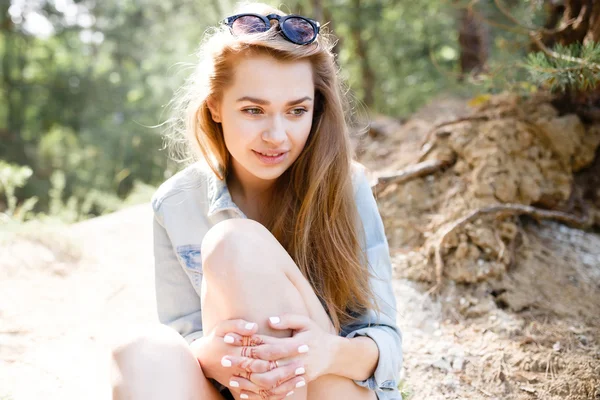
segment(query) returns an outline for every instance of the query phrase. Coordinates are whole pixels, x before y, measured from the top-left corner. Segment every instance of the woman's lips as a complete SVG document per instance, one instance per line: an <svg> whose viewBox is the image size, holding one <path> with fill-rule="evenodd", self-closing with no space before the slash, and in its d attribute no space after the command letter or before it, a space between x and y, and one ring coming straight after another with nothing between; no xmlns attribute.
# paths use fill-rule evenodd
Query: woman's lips
<svg viewBox="0 0 600 400"><path fill-rule="evenodd" d="M286 157L288 153L287 151L281 153L277 156L269 156L253 150L254 154L259 158L259 160L265 164L270 165L277 164L283 161Z"/></svg>

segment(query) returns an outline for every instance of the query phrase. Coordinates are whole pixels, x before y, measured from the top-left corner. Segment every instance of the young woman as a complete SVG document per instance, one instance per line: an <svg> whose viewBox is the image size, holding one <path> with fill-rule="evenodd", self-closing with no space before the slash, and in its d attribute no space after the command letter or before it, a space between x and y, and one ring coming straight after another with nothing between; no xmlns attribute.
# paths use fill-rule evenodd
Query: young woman
<svg viewBox="0 0 600 400"><path fill-rule="evenodd" d="M401 359L401 336L396 324L396 305L392 289L389 251L381 219L362 165L353 161L345 117L346 107L329 38L320 33L319 23L304 17L287 15L265 4L245 4L203 43L199 65L178 95L177 108L183 112L178 126L197 161L167 180L153 196L156 289L159 325L126 340L112 350L115 369L114 399L289 399L349 400L401 399L397 388Z"/></svg>

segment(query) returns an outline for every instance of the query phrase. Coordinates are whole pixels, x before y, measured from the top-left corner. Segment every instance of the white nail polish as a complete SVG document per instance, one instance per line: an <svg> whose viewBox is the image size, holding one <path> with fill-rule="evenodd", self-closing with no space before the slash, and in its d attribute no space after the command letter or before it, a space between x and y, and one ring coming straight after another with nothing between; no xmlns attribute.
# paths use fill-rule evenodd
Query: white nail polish
<svg viewBox="0 0 600 400"><path fill-rule="evenodd" d="M298 352L301 353L306 353L310 350L309 349L308 345L302 345L298 348Z"/></svg>
<svg viewBox="0 0 600 400"><path fill-rule="evenodd" d="M232 365L231 361L226 358L222 358L221 363L223 367L231 367Z"/></svg>
<svg viewBox="0 0 600 400"><path fill-rule="evenodd" d="M296 375L300 375L305 373L305 369L302 367L300 367L296 369L295 372Z"/></svg>
<svg viewBox="0 0 600 400"><path fill-rule="evenodd" d="M301 381L296 384L296 388L304 387L305 386L305 382L303 381Z"/></svg>
<svg viewBox="0 0 600 400"><path fill-rule="evenodd" d="M229 383L231 387L237 387L235 388L239 387L239 383L237 381L231 380Z"/></svg>
<svg viewBox="0 0 600 400"><path fill-rule="evenodd" d="M293 391L289 391L291 392L287 393L286 397L292 396L291 395L295 392Z"/></svg>
<svg viewBox="0 0 600 400"><path fill-rule="evenodd" d="M245 326L246 329L249 330L253 329L255 324L253 323L247 323Z"/></svg>
<svg viewBox="0 0 600 400"><path fill-rule="evenodd" d="M278 324L280 322L280 318L278 317L271 317L269 318L271 323L274 324Z"/></svg>
<svg viewBox="0 0 600 400"><path fill-rule="evenodd" d="M230 343L228 344L234 343L235 339L231 336L230 335L226 335L225 337L224 335L224 342L226 343Z"/></svg>
<svg viewBox="0 0 600 400"><path fill-rule="evenodd" d="M247 394L243 393L240 395L240 398L244 399L248 399L249 398Z"/></svg>

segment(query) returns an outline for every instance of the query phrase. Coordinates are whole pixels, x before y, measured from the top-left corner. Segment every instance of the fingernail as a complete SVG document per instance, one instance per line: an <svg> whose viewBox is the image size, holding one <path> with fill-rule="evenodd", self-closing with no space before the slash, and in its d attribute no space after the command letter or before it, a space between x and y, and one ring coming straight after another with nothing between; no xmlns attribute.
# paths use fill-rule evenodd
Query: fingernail
<svg viewBox="0 0 600 400"><path fill-rule="evenodd" d="M300 375L305 373L305 369L302 367L300 367L296 369L295 372L296 375Z"/></svg>
<svg viewBox="0 0 600 400"><path fill-rule="evenodd" d="M253 329L255 324L253 323L247 323L245 326L245 327L247 330L251 330Z"/></svg>
<svg viewBox="0 0 600 400"><path fill-rule="evenodd" d="M235 339L231 336L230 335L226 335L225 337L224 335L224 342L226 343L230 343L228 344L234 343Z"/></svg>
<svg viewBox="0 0 600 400"><path fill-rule="evenodd" d="M298 352L301 353L306 353L310 350L309 349L308 345L302 345L298 348Z"/></svg>
<svg viewBox="0 0 600 400"><path fill-rule="evenodd" d="M269 318L271 323L274 324L278 324L280 322L280 318L278 317L271 317Z"/></svg>
<svg viewBox="0 0 600 400"><path fill-rule="evenodd" d="M240 398L244 399L248 399L249 398L247 394L243 393L240 395Z"/></svg>
<svg viewBox="0 0 600 400"><path fill-rule="evenodd" d="M232 365L231 361L224 357L223 359L222 357L221 363L223 367L231 367Z"/></svg>
<svg viewBox="0 0 600 400"><path fill-rule="evenodd" d="M287 393L286 397L292 396L291 395L295 392L293 391L289 391L291 392Z"/></svg>
<svg viewBox="0 0 600 400"><path fill-rule="evenodd" d="M296 384L296 388L299 388L305 386L305 382L303 381L301 381Z"/></svg>
<svg viewBox="0 0 600 400"><path fill-rule="evenodd" d="M231 387L239 387L239 383L237 381L231 380L229 383Z"/></svg>

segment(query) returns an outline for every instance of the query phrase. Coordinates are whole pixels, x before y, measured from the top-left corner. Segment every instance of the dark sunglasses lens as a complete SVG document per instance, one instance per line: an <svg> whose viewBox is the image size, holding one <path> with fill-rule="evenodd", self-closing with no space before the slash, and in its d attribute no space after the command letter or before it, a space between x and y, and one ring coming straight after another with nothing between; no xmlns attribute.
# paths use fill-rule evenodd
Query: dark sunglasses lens
<svg viewBox="0 0 600 400"><path fill-rule="evenodd" d="M268 28L263 20L255 16L243 16L238 18L234 21L232 25L232 29L233 33L237 35L242 34L247 34L264 32L268 30Z"/></svg>
<svg viewBox="0 0 600 400"><path fill-rule="evenodd" d="M291 40L296 43L301 44L309 42L314 39L315 35L315 31L314 27L310 23L310 22L302 18L295 17L286 19L281 28L288 37Z"/></svg>

